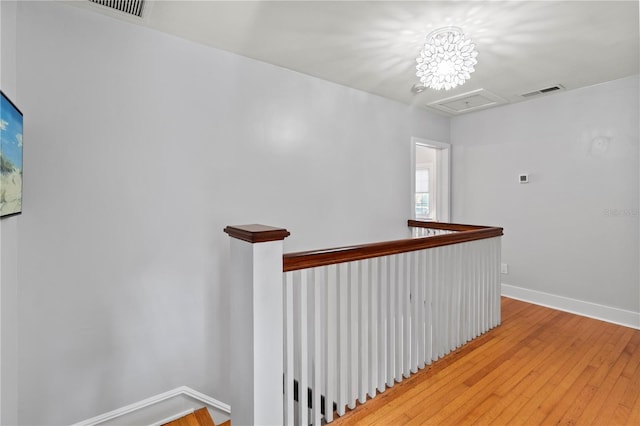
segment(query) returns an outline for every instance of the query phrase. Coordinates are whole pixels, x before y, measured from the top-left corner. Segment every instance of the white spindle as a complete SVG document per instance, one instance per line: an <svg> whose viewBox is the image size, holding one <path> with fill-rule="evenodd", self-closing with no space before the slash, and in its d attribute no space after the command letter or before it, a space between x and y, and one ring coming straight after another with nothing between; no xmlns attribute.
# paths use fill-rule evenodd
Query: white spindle
<svg viewBox="0 0 640 426"><path fill-rule="evenodd" d="M327 335L325 347L326 372L325 415L326 422L331 422L333 419L333 402L336 396L336 389L338 373L336 368L338 347L337 342L337 319L336 321L338 303L337 296L337 270L336 265L331 265L326 268L326 280L327 303L326 307Z"/></svg>
<svg viewBox="0 0 640 426"><path fill-rule="evenodd" d="M435 248L428 253L425 251L426 276L425 281L425 299L426 297L425 324L426 333L425 340L425 361L427 365L430 365L434 359L433 338L432 330L434 321L434 285L433 285L435 278Z"/></svg>
<svg viewBox="0 0 640 426"><path fill-rule="evenodd" d="M321 421L322 415L321 411L322 379L322 354L321 340L322 334L321 313L322 303L313 303L313 301L322 302L321 289L327 283L323 280L324 274L323 268L316 268L309 271L311 273L315 272L313 285L311 293L313 297L310 305L313 310L313 357L310 363L313 370L312 387L312 417L314 425L321 425Z"/></svg>
<svg viewBox="0 0 640 426"><path fill-rule="evenodd" d="M298 402L298 417L301 425L308 425L308 409L309 405L308 396L308 378L309 374L308 361L308 307L307 303L308 279L307 274L308 270L302 270L300 274L300 281L298 287L298 296L296 299L296 304L299 309L299 333L298 337L299 345L299 355L298 359L299 363Z"/></svg>
<svg viewBox="0 0 640 426"><path fill-rule="evenodd" d="M451 350L454 350L461 345L461 318L462 320L461 297L461 247L465 244L458 244L449 246L451 250L453 267L452 274L453 281L452 290L452 306L456 308L452 317L452 335Z"/></svg>
<svg viewBox="0 0 640 426"><path fill-rule="evenodd" d="M432 269L431 264L433 256L424 251L423 253L424 257L423 259L424 265L424 307L425 305L424 314L424 349L425 353L424 360L425 365L430 365L432 361L432 338L431 334L432 318L432 288L431 281L432 283L431 275Z"/></svg>
<svg viewBox="0 0 640 426"><path fill-rule="evenodd" d="M378 259L373 257L368 264L369 281L370 285L369 292L368 306L369 318L368 316L369 331L368 362L370 375L368 385L368 394L370 398L376 397L376 386L378 382L378 336L379 328L377 327L379 310L377 309L378 303L379 286L378 271Z"/></svg>
<svg viewBox="0 0 640 426"><path fill-rule="evenodd" d="M456 348L454 340L454 323L458 308L454 301L455 275L454 255L453 254L452 245L445 246L446 256L446 275L447 279L446 294L447 317L446 326L446 336L447 341L444 354L447 354Z"/></svg>
<svg viewBox="0 0 640 426"><path fill-rule="evenodd" d="M470 280L469 273L470 269L469 262L469 254L473 247L469 245L463 245L462 250L462 256L460 265L461 269L461 296L462 302L461 307L462 311L461 330L462 345L471 339L470 320L470 295L469 291L470 285Z"/></svg>
<svg viewBox="0 0 640 426"><path fill-rule="evenodd" d="M448 316L449 308L447 295L447 291L450 287L448 280L447 260L448 261L446 250L447 246L440 248L439 252L438 273L438 279L436 286L438 293L439 303L438 301L439 322L437 332L439 343L438 359L442 358L448 352L447 348L448 340Z"/></svg>
<svg viewBox="0 0 640 426"><path fill-rule="evenodd" d="M396 340L395 345L395 379L398 383L402 381L403 357L403 322L403 309L404 305L403 290L405 283L403 259L402 255L400 254L395 256L396 258L395 268L396 278L394 287L395 287L396 310L395 313L395 327L396 325L395 336Z"/></svg>
<svg viewBox="0 0 640 426"><path fill-rule="evenodd" d="M481 258L479 262L478 277L478 286L480 293L480 302L479 306L481 314L480 319L480 329L482 333L486 329L487 325L488 310L486 305L487 301L487 286L486 279L487 266L485 261Z"/></svg>
<svg viewBox="0 0 640 426"><path fill-rule="evenodd" d="M285 358L284 363L285 379L285 411L284 416L285 424L290 425L294 425L294 332L294 318L293 287L293 273L284 274L284 292L285 326L284 330L285 342L285 346L284 350Z"/></svg>
<svg viewBox="0 0 640 426"><path fill-rule="evenodd" d="M482 271L481 275L482 283L482 287L484 296L483 309L484 314L483 321L484 319L483 326L483 331L489 328L489 306L490 301L489 294L488 271L488 267L487 262L482 262Z"/></svg>
<svg viewBox="0 0 640 426"><path fill-rule="evenodd" d="M359 370L358 365L358 310L359 312L357 264L349 263L349 279L348 283L349 291L349 327L350 331L349 336L349 381L348 406L350 409L354 409L356 405L356 400L358 393L358 374Z"/></svg>
<svg viewBox="0 0 640 426"><path fill-rule="evenodd" d="M418 291L418 269L419 267L417 257L418 252L413 252L409 253L409 259L410 309L410 369L411 373L416 373L418 368L418 332L419 328L418 321L418 310L420 302Z"/></svg>
<svg viewBox="0 0 640 426"><path fill-rule="evenodd" d="M493 238L495 239L490 239L489 244L493 244L494 248L494 258L491 262L493 265L494 270L493 281L495 285L493 300L494 306L494 313L493 326L501 325L501 277L500 273L501 259L501 247L500 238Z"/></svg>
<svg viewBox="0 0 640 426"><path fill-rule="evenodd" d="M368 266L369 268L369 260L365 260L357 262L358 266L357 270L359 293L358 305L359 311L359 344L358 351L359 355L358 400L361 403L365 403L368 388L369 374L369 368L368 364L369 354L369 330L368 305L370 285Z"/></svg>
<svg viewBox="0 0 640 426"><path fill-rule="evenodd" d="M402 376L406 378L410 377L411 357L411 336L410 332L411 322L411 303L410 299L411 285L411 278L410 257L411 253L404 253L400 255L402 259L403 287L402 288L402 343Z"/></svg>
<svg viewBox="0 0 640 426"><path fill-rule="evenodd" d="M390 388L394 383L396 356L396 293L395 288L398 282L397 277L396 260L396 256L389 256L387 259L388 263L387 272L387 306L388 310L387 317L387 378L386 385Z"/></svg>
<svg viewBox="0 0 640 426"><path fill-rule="evenodd" d="M348 311L347 306L349 302L348 291L348 268L347 264L342 264L338 265L339 272L338 283L339 299L338 297L339 311L338 331L339 335L339 351L338 356L339 368L338 381L339 385L337 407L337 412L340 416L344 415L348 399L347 395L348 373Z"/></svg>
<svg viewBox="0 0 640 426"><path fill-rule="evenodd" d="M426 250L416 252L417 272L417 286L416 284L417 291L416 304L418 308L417 311L417 360L418 362L417 367L420 369L424 368L425 364L425 339L426 335L425 322L426 298L425 290L426 280L426 258L425 260Z"/></svg>
<svg viewBox="0 0 640 426"><path fill-rule="evenodd" d="M379 279L378 296L379 305L378 325L379 329L378 338L378 346L377 350L378 356L378 376L377 391L384 392L386 388L388 357L387 358L388 340L388 321L389 323L388 310L389 299L388 296L388 257L383 257L378 260L378 281Z"/></svg>
<svg viewBox="0 0 640 426"><path fill-rule="evenodd" d="M431 292L432 300L431 308L432 310L432 338L431 343L432 347L431 354L431 360L436 361L439 357L440 348L439 345L439 333L435 332L440 329L440 323L439 310L441 301L439 295L439 267L440 247L433 249L430 258L430 264L431 268L430 273L430 281L429 288Z"/></svg>
<svg viewBox="0 0 640 426"><path fill-rule="evenodd" d="M476 249L470 251L468 255L466 268L467 270L467 292L469 303L468 307L469 329L469 335L471 339L475 338L478 334L477 315L477 302L478 300L475 282L476 282L475 276L477 269L477 262Z"/></svg>

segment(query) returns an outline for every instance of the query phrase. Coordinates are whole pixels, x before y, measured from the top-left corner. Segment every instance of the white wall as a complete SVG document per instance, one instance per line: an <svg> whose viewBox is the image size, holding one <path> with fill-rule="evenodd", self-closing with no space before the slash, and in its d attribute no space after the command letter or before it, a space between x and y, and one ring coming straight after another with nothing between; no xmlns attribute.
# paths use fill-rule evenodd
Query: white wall
<svg viewBox="0 0 640 426"><path fill-rule="evenodd" d="M21 424L60 424L78 421L185 384L223 401L228 401L228 240L222 229L229 224L258 223L287 227L293 234L284 242L287 251L394 238L405 232L410 213L410 136L448 142L449 120L395 102L141 28L63 4L20 1L18 8L17 80L25 123L25 188L19 240L19 420Z"/></svg>
<svg viewBox="0 0 640 426"><path fill-rule="evenodd" d="M18 280L18 243L20 216L14 216L0 220L0 424L5 425L17 424L18 408L18 378L17 374L18 354L18 312L17 308ZM0 1L0 89L19 106L21 100L18 96L16 84L16 18L17 10L15 1Z"/></svg>
<svg viewBox="0 0 640 426"><path fill-rule="evenodd" d="M502 276L504 284L600 305L636 314L632 318L640 318L639 269L639 154L638 150L639 80L636 76L599 85L454 118L451 123L451 141L453 145L453 221L500 225L504 227L503 262L509 263L509 274ZM518 173L530 173L530 184L518 184Z"/></svg>

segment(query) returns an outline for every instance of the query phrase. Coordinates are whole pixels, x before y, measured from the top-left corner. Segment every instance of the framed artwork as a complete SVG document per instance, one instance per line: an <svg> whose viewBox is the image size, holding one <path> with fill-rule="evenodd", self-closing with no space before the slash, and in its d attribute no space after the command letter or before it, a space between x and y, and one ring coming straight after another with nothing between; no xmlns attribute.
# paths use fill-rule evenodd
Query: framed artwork
<svg viewBox="0 0 640 426"><path fill-rule="evenodd" d="M22 213L22 192L23 152L22 140L23 130L23 114L7 96L0 90L0 217L5 217Z"/></svg>

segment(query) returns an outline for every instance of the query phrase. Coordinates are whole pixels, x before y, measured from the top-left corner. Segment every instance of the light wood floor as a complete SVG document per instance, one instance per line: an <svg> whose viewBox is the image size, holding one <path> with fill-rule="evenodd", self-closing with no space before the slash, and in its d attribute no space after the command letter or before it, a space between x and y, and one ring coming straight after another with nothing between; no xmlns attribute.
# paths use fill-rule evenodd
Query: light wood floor
<svg viewBox="0 0 640 426"><path fill-rule="evenodd" d="M332 423L336 426L353 425L408 425L412 424L453 425L481 424L516 425L560 424L565 425L640 425L640 331L510 299L502 298L502 325L489 332L353 410Z"/></svg>

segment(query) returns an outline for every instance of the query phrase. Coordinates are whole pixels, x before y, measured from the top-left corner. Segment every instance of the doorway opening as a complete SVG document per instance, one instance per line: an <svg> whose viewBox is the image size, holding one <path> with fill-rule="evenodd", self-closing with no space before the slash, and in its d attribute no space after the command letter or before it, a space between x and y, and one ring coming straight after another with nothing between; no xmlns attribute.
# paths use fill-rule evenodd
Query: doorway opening
<svg viewBox="0 0 640 426"><path fill-rule="evenodd" d="M416 138L412 138L412 206L413 218L417 220L423 220L445 222L449 221L450 207L449 203L450 193L449 179L450 171L450 144Z"/></svg>

